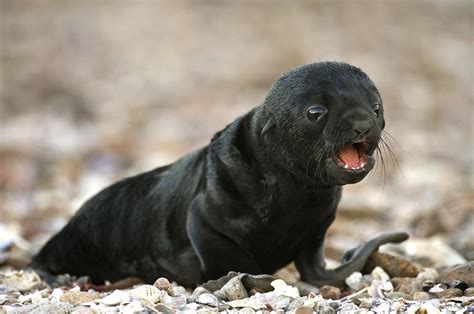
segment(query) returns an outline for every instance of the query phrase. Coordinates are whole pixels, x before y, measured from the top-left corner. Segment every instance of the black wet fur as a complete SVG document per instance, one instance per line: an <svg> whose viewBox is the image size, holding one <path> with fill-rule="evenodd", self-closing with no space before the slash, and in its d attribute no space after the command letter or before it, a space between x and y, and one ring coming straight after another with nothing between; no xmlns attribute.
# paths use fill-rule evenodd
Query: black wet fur
<svg viewBox="0 0 474 314"><path fill-rule="evenodd" d="M362 268L370 253L383 243L403 241L407 235L403 233L383 235L354 250L345 264L334 270L325 270L323 249L326 231L334 220L343 185L358 182L366 176L374 165L374 159L370 158L367 166L360 170L348 171L336 163L337 154L340 149L354 142L364 140L368 143L367 153L371 156L378 147L384 125L382 101L374 84L360 69L344 63L326 62L301 66L286 73L274 84L263 104L240 117L214 136L209 145L187 155L173 164L122 180L104 189L85 203L67 225L47 243L33 260L32 267L54 274L67 273L79 276L88 275L96 282L113 281L129 276L138 276L151 283L162 276L186 286L192 286L209 279L215 279L233 270L253 274L272 273L291 262L295 262L303 280L316 285L341 283L347 275ZM310 121L306 116L307 109L315 104L327 108L327 114L317 121ZM371 109L375 102L382 107L378 115ZM362 124L366 133L362 136L354 130Z"/></svg>

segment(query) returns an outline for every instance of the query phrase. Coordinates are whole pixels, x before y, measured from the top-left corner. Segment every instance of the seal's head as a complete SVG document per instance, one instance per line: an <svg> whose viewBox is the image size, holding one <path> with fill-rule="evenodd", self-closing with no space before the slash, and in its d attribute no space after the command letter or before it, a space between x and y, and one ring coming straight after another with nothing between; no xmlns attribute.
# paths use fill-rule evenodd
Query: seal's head
<svg viewBox="0 0 474 314"><path fill-rule="evenodd" d="M262 132L263 139L272 141L272 149L290 171L318 179L321 185L340 185L358 182L364 178L374 166L373 154L378 146L385 123L383 113L382 100L376 87L366 74L358 68L345 63L333 62L325 62L301 66L286 73L274 84L265 101L263 107L267 113L267 122Z"/></svg>

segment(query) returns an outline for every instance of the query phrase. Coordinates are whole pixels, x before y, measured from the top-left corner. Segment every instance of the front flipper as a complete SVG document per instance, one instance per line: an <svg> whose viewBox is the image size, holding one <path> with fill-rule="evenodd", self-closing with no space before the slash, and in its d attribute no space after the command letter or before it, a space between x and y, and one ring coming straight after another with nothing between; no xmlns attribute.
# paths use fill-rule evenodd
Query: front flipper
<svg viewBox="0 0 474 314"><path fill-rule="evenodd" d="M227 274L230 271L234 271L252 274L260 274L261 270L253 258L241 247L233 240L222 233L206 219L205 214L211 214L206 212L204 195L200 194L194 200L188 214L187 231L190 241L198 256L201 263L202 276L201 281L216 279Z"/></svg>
<svg viewBox="0 0 474 314"><path fill-rule="evenodd" d="M405 241L410 236L404 232L393 232L391 233L384 233L349 251L343 256L343 264L334 269L328 270L321 267L322 263L309 254L305 253L300 255L300 259L297 263L298 268L302 274L306 274L302 278L302 280L316 286L328 285L339 286L343 285L345 279L352 273L356 271L360 271L364 266L367 260L373 252L377 250L379 246L388 243L399 243ZM314 254L320 256L318 248L315 248Z"/></svg>

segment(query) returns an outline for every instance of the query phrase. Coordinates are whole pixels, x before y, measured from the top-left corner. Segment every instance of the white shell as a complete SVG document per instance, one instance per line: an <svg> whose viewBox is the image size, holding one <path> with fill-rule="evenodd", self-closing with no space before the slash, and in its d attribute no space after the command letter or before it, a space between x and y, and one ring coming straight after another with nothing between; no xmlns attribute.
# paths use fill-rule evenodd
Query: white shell
<svg viewBox="0 0 474 314"><path fill-rule="evenodd" d="M130 302L130 298L128 294L120 290L115 290L113 293L101 299L97 300L100 303L110 306L112 306Z"/></svg>
<svg viewBox="0 0 474 314"><path fill-rule="evenodd" d="M142 285L129 291L128 294L131 297L139 298L140 299L144 299L154 303L160 302L161 298L161 293L159 289L154 286L150 285Z"/></svg>
<svg viewBox="0 0 474 314"><path fill-rule="evenodd" d="M362 287L362 274L359 272L353 272L352 274L345 279L345 282L349 287L352 291L357 291L361 289Z"/></svg>
<svg viewBox="0 0 474 314"><path fill-rule="evenodd" d="M372 270L371 275L374 280L378 280L383 282L386 281L390 280L390 278L389 276L381 267L377 266Z"/></svg>
<svg viewBox="0 0 474 314"><path fill-rule="evenodd" d="M282 295L294 298L301 297L297 288L286 284L283 280L279 279L277 279L271 282L271 284L275 289L274 291L276 295Z"/></svg>

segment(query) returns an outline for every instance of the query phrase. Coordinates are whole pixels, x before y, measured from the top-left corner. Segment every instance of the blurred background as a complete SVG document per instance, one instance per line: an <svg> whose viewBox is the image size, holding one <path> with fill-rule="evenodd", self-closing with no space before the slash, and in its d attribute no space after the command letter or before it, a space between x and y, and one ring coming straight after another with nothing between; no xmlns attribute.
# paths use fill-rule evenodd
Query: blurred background
<svg viewBox="0 0 474 314"><path fill-rule="evenodd" d="M213 134L237 117L263 101L270 86L284 71L302 64L330 60L344 61L362 68L378 86L384 101L388 131L392 136L391 145L399 164L385 156L386 173L381 167L361 183L346 187L336 223L331 227L327 249L329 258L337 259L342 251L386 230L408 230L414 239L449 247L466 259L474 259L473 156L473 39L474 1L311 1L295 3L291 1L189 1L184 2L144 1L28 1L0 0L0 35L0 244L13 243L22 249L23 260L63 226L84 200L117 179L172 162L184 154L208 143Z"/></svg>

